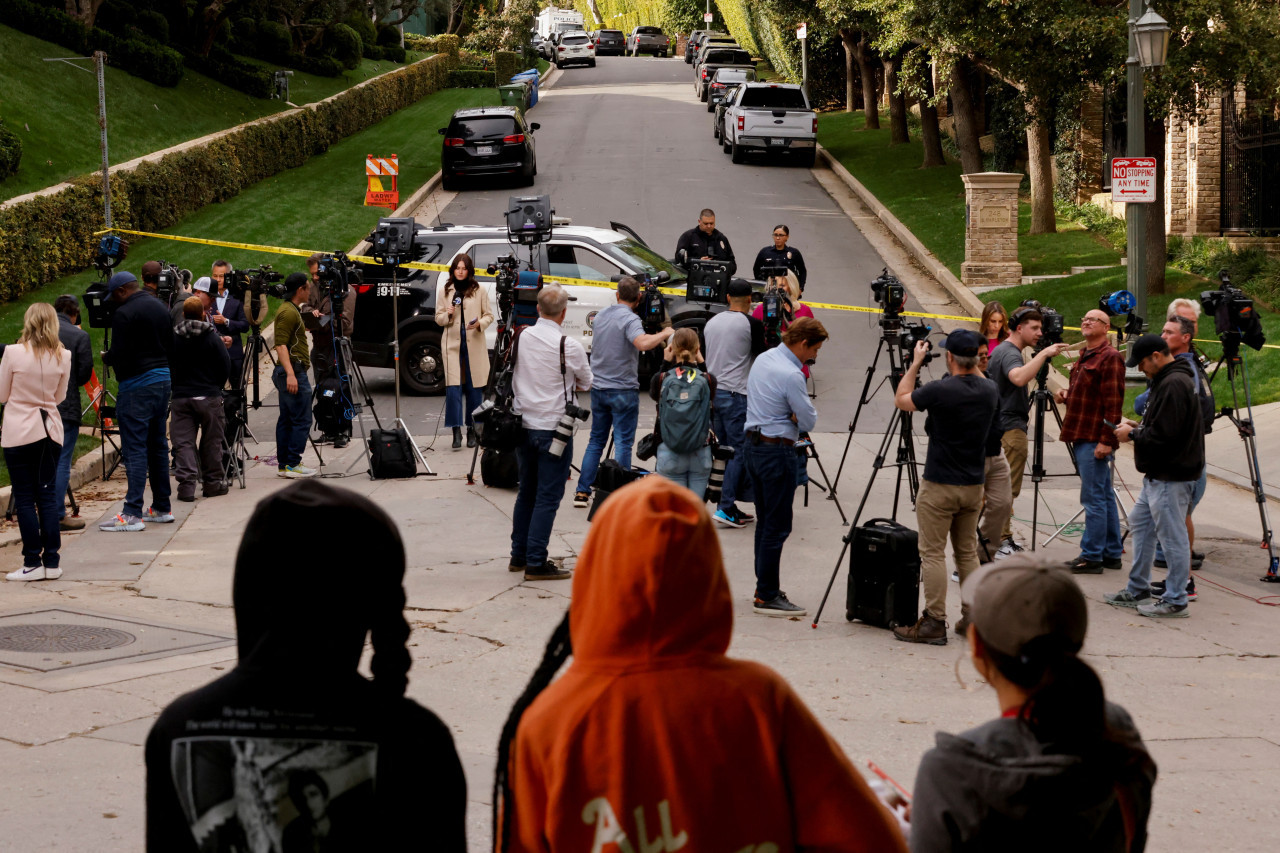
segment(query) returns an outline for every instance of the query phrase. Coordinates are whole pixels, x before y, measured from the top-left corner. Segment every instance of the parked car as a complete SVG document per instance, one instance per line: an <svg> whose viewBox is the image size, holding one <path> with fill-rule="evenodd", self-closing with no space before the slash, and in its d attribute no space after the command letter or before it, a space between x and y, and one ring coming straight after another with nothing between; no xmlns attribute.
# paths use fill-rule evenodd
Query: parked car
<svg viewBox="0 0 1280 853"><path fill-rule="evenodd" d="M652 26L639 26L634 29L631 34L627 36L626 46L628 54L632 56L639 56L642 52L664 57L668 56L670 45L669 38L665 35L660 27Z"/></svg>
<svg viewBox="0 0 1280 853"><path fill-rule="evenodd" d="M721 140L723 133L724 116L728 105L742 84L738 83L728 83L723 90L713 90L708 102L713 107L713 135L716 140Z"/></svg>
<svg viewBox="0 0 1280 853"><path fill-rule="evenodd" d="M445 190L457 190L460 179L469 177L513 175L521 186L533 185L537 171L536 153L533 134L539 127L539 123L527 123L522 111L516 107L508 106L458 110L454 113L448 126L437 131L444 137L441 163L442 185Z"/></svg>
<svg viewBox="0 0 1280 853"><path fill-rule="evenodd" d="M706 37L714 35L719 36L728 35L719 31L703 30L694 30L690 35L686 43L684 57L686 64L692 64L696 56L698 48Z"/></svg>
<svg viewBox="0 0 1280 853"><path fill-rule="evenodd" d="M713 112L715 108L715 96L722 93L730 86L735 87L746 82L755 82L755 67L747 68L732 66L721 66L714 71L707 86L707 95L705 99L708 103L707 112Z"/></svg>
<svg viewBox="0 0 1280 853"><path fill-rule="evenodd" d="M602 29L592 33L597 57L610 54L617 55L624 55L626 51L626 36L621 30L611 29Z"/></svg>
<svg viewBox="0 0 1280 853"><path fill-rule="evenodd" d="M755 65L749 52L737 47L717 47L704 52L695 74L694 84L695 92L701 101L706 102L711 78L720 68L732 68L742 70L750 70L754 75Z"/></svg>
<svg viewBox="0 0 1280 853"><path fill-rule="evenodd" d="M562 33L556 44L555 63L558 68L563 68L570 64L583 64L593 68L596 64L596 56L595 47L588 35L582 31L571 31Z"/></svg>
<svg viewBox="0 0 1280 853"><path fill-rule="evenodd" d="M669 276L663 287L684 289L687 273L647 245L631 228L615 222L609 228L557 225L549 242L532 246L532 263L548 283L561 276L609 283L624 275L657 277L660 272ZM411 394L441 394L445 386L440 329L434 322L436 298L449 273L402 268L396 272L402 387ZM531 250L523 246L514 251L505 226L443 225L432 227L418 222L415 230L413 260L447 266L460 251L469 254L495 308L498 304L495 283L483 270L502 256L516 254L522 268L527 268ZM360 264L364 281L356 287L358 293L352 344L356 362L365 367L393 368L392 269L378 264ZM566 284L570 300L563 332L580 340L589 352L592 346L592 325L597 313L617 301L610 288ZM666 295L667 317L675 327L692 327L699 332L711 316L727 309L727 305L690 301L684 296ZM485 331L490 350L496 344L496 322ZM756 291L764 288L760 282L752 282Z"/></svg>
<svg viewBox="0 0 1280 853"><path fill-rule="evenodd" d="M726 34L707 34L700 42L694 55L692 63L695 68L695 72L702 60L702 56L706 50L713 46L741 48L734 37Z"/></svg>
<svg viewBox="0 0 1280 853"><path fill-rule="evenodd" d="M811 168L815 163L818 119L800 86L795 84L747 83L740 86L726 110L721 138L723 151L731 154L734 163L742 163L748 151L764 151L768 153L795 153L802 165Z"/></svg>

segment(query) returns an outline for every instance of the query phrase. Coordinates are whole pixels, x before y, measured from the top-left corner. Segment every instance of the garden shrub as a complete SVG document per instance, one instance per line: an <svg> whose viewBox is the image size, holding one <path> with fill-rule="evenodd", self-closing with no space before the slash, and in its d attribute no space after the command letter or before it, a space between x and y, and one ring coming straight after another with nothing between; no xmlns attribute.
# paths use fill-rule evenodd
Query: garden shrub
<svg viewBox="0 0 1280 853"><path fill-rule="evenodd" d="M145 10L138 13L136 27L144 35L162 45L168 44L170 35L169 23L165 16L155 10Z"/></svg>
<svg viewBox="0 0 1280 853"><path fill-rule="evenodd" d="M458 69L450 72L447 85L451 88L492 88L496 86L496 79L494 71L466 68L468 69Z"/></svg>
<svg viewBox="0 0 1280 853"><path fill-rule="evenodd" d="M445 87L452 64L448 56L436 56L342 93L329 100L242 127L204 145L168 154L157 161L146 161L133 171L115 173L111 182L113 217L118 227L146 231L164 230L207 204L229 199L247 186L302 163L345 138ZM102 227L101 180L88 175L72 180L69 188L0 209L0 300L9 301L56 278L87 268L98 243L92 233Z"/></svg>
<svg viewBox="0 0 1280 853"><path fill-rule="evenodd" d="M456 65L460 59L460 51L461 41L460 37L455 34L446 34L435 37L432 49L451 58L452 63Z"/></svg>
<svg viewBox="0 0 1280 853"><path fill-rule="evenodd" d="M275 21L265 20L257 22L257 37L258 49L263 58L269 61L278 61L293 50L293 42L291 34L286 26Z"/></svg>
<svg viewBox="0 0 1280 853"><path fill-rule="evenodd" d="M19 166L22 154L22 146L21 139L12 131L5 127L2 120L0 120L0 182L16 173Z"/></svg>
<svg viewBox="0 0 1280 853"><path fill-rule="evenodd" d="M185 58L186 65L196 71L215 79L221 84L258 98L269 98L273 92L273 78L271 73L257 65L239 59L222 47L215 45L208 57L201 57L195 54L188 54Z"/></svg>
<svg viewBox="0 0 1280 853"><path fill-rule="evenodd" d="M352 10L344 20L345 24L352 28L360 38L363 48L377 47L377 29L370 17L357 10Z"/></svg>
<svg viewBox="0 0 1280 853"><path fill-rule="evenodd" d="M383 59L402 64L407 60L407 53L406 49L397 45L389 45L381 48Z"/></svg>
<svg viewBox="0 0 1280 853"><path fill-rule="evenodd" d="M494 52L494 70L498 84L505 84L510 82L512 76L521 70L520 54L513 51L500 50Z"/></svg>
<svg viewBox="0 0 1280 853"><path fill-rule="evenodd" d="M360 37L353 28L345 24L333 24L326 30L324 38L324 50L340 63L346 69L354 69L359 66L362 55L363 46Z"/></svg>
<svg viewBox="0 0 1280 853"><path fill-rule="evenodd" d="M377 25L377 44L382 47L397 46L401 46L401 35L399 29L393 26L382 24Z"/></svg>

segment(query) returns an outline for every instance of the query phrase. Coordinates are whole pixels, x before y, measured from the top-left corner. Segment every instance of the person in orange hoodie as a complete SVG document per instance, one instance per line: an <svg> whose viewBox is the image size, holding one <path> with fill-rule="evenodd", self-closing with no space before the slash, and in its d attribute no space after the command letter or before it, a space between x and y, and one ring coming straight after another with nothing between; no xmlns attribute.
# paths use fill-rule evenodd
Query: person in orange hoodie
<svg viewBox="0 0 1280 853"><path fill-rule="evenodd" d="M495 844L498 851L603 851L629 853L708 849L754 853L797 851L906 851L897 823L800 699L777 673L760 664L726 657L734 618L718 540L702 500L665 478L650 475L617 491L596 516L575 572L570 612L554 633L541 666L511 712L500 741L494 801ZM570 652L574 661L562 678L550 683Z"/></svg>

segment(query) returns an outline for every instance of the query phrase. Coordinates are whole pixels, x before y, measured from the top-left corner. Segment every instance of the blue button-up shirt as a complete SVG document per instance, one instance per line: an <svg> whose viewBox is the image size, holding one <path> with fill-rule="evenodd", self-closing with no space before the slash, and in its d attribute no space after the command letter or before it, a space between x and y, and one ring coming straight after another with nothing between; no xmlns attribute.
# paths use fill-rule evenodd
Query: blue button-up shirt
<svg viewBox="0 0 1280 853"><path fill-rule="evenodd" d="M763 436L797 439L800 432L808 432L816 426L817 412L808 394L800 360L787 346L779 345L758 356L748 376L746 430L751 431L758 430ZM796 422L792 423L791 414L796 415Z"/></svg>

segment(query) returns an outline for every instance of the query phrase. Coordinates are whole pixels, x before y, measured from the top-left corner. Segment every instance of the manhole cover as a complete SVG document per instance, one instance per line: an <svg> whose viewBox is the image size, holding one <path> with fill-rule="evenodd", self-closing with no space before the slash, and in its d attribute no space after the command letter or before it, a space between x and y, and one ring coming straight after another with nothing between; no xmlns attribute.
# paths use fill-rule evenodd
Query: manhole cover
<svg viewBox="0 0 1280 853"><path fill-rule="evenodd" d="M0 627L0 650L23 652L55 652L60 653L98 651L112 649L135 642L135 636L127 632L103 626L68 624L20 624Z"/></svg>

